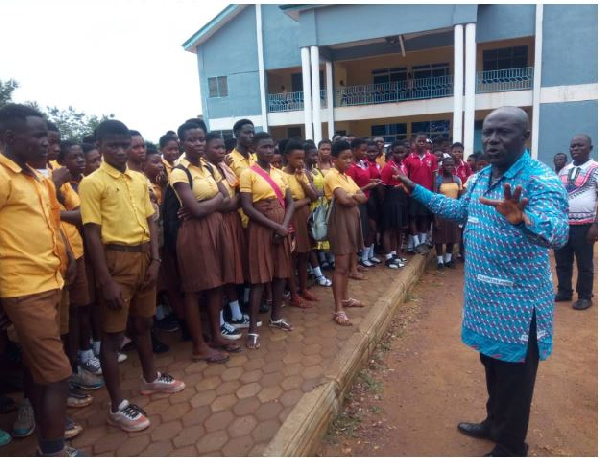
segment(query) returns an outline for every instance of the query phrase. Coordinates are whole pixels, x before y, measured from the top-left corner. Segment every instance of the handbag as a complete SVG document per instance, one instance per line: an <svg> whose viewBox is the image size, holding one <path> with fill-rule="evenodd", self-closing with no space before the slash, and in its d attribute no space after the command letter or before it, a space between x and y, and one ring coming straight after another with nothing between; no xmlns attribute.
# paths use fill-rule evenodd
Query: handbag
<svg viewBox="0 0 600 458"><path fill-rule="evenodd" d="M323 241L327 239L328 226L332 210L335 204L335 196L331 202L332 203L327 204L325 199L312 211L309 220L309 225L312 237L316 241Z"/></svg>

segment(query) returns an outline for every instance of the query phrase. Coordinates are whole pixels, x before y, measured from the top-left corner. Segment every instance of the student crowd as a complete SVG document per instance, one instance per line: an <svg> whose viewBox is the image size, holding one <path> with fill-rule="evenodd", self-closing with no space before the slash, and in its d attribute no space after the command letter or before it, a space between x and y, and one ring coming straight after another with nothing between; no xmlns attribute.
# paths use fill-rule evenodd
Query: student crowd
<svg viewBox="0 0 600 458"><path fill-rule="evenodd" d="M144 411L121 395L119 364L124 360L123 345L135 346L142 365L142 394L182 391L185 383L155 369L152 354L169 349L155 337L153 329L178 330L191 342L191 360L222 364L240 349L241 329L247 329L246 348L260 347L260 313L270 313L267 325L285 332L294 329L281 310L284 304L306 309L319 300L309 289L309 274L317 286L332 287L335 305L332 321L341 326L353 325L346 310L364 305L348 293L348 279L366 280L365 272L379 263L396 270L405 266L404 252L426 254L435 245L438 270L455 267L454 248L462 258L461 225L433 215L426 206L411 198L401 180L404 176L430 190L456 200L470 186L475 173L487 165L486 155L478 153L463 161L464 146L419 134L404 141L395 141L385 150L383 138L365 139L347 135L319 142L292 138L276 142L268 133L256 132L250 119L236 121L231 142L209 131L201 119L190 119L160 138L158 148L117 120L104 121L80 144L61 140L59 130L31 108L11 103L0 110L0 288L2 348L7 348L7 336L18 343L24 359L24 395L12 433L15 438L30 435L37 424L40 456L76 456L79 452L65 445L64 440L81 433L81 426L69 419L65 408L85 407L94 401L87 391L107 387L111 402L107 422L127 432L141 431L151 424ZM2 431L0 443L9 441L11 436ZM333 269L333 282L324 273ZM564 285L561 298L570 295Z"/></svg>

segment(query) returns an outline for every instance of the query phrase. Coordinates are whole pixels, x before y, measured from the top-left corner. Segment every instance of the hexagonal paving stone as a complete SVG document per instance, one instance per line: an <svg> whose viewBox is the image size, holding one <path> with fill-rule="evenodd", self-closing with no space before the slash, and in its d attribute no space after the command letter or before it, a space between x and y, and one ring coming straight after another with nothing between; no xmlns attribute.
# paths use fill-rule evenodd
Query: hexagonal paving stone
<svg viewBox="0 0 600 458"><path fill-rule="evenodd" d="M159 428L156 428L151 435L153 443L164 440L170 440L176 436L182 431L183 427L181 421L177 420L161 424Z"/></svg>
<svg viewBox="0 0 600 458"><path fill-rule="evenodd" d="M261 423L268 420L277 418L278 414L282 411L284 407L278 402L274 401L270 401L261 405L257 410L255 414L257 418Z"/></svg>
<svg viewBox="0 0 600 458"><path fill-rule="evenodd" d="M246 398L239 401L233 408L233 412L237 415L242 416L253 413L260 407L261 403L257 396L253 396L255 397Z"/></svg>
<svg viewBox="0 0 600 458"><path fill-rule="evenodd" d="M248 453L252 448L255 444L253 438L248 435L247 436L243 436L232 439L226 443L222 449L223 456L248 456Z"/></svg>
<svg viewBox="0 0 600 458"><path fill-rule="evenodd" d="M240 382L244 384L249 383L256 382L260 380L264 374L262 370L260 369L253 369L253 370L248 368L244 364L244 369L245 371L240 378ZM264 365L262 364L259 366L261 367Z"/></svg>
<svg viewBox="0 0 600 458"><path fill-rule="evenodd" d="M279 397L279 401L283 406L287 407L291 407L295 405L305 393L299 389L294 389L285 392Z"/></svg>
<svg viewBox="0 0 600 458"><path fill-rule="evenodd" d="M246 385L244 385L236 391L236 395L241 399L247 398L255 395L262 389L261 384L257 383L250 383Z"/></svg>
<svg viewBox="0 0 600 458"><path fill-rule="evenodd" d="M205 434L205 428L201 425L197 425L195 426L187 427L177 436L173 439L173 443L176 448L188 446L194 444Z"/></svg>
<svg viewBox="0 0 600 458"><path fill-rule="evenodd" d="M274 387L265 388L259 392L258 396L261 402L265 403L266 402L271 401L275 399L282 393L282 389L278 386L274 386Z"/></svg>
<svg viewBox="0 0 600 458"><path fill-rule="evenodd" d="M252 431L252 436L256 442L262 442L271 440L275 435L279 429L281 424L278 420L269 420L259 423L258 426Z"/></svg>
<svg viewBox="0 0 600 458"><path fill-rule="evenodd" d="M268 388L274 386L276 386L280 384L284 378L284 375L280 372L275 372L266 375L261 379L260 383L262 387Z"/></svg>
<svg viewBox="0 0 600 458"><path fill-rule="evenodd" d="M227 442L229 438L226 432L222 430L205 434L196 444L196 448L199 454L204 454L214 452L220 450Z"/></svg>
<svg viewBox="0 0 600 458"><path fill-rule="evenodd" d="M215 399L211 405L211 410L214 412L218 412L229 409L238 402L238 397L234 394L226 394L228 395L219 396Z"/></svg>
<svg viewBox="0 0 600 458"><path fill-rule="evenodd" d="M243 372L243 371L242 367L231 367L233 368L228 368L220 375L221 379L225 382L233 380L238 380L241 376Z"/></svg>
<svg viewBox="0 0 600 458"><path fill-rule="evenodd" d="M206 391L202 391L198 393L192 398L190 402L193 408L211 404L216 398L216 394L214 390L210 390Z"/></svg>
<svg viewBox="0 0 600 458"><path fill-rule="evenodd" d="M300 375L293 375L295 376L288 377L283 380L280 385L284 390L289 390L300 387L304 380Z"/></svg>
<svg viewBox="0 0 600 458"><path fill-rule="evenodd" d="M216 392L217 396L235 393L241 385L240 381L236 380L232 380L221 384L221 385L217 387Z"/></svg>
<svg viewBox="0 0 600 458"><path fill-rule="evenodd" d="M181 420L185 428L196 425L201 424L210 416L212 412L209 406L201 406L194 408L183 416Z"/></svg>
<svg viewBox="0 0 600 458"><path fill-rule="evenodd" d="M225 429L233 422L235 418L234 414L230 411L222 411L212 415L205 421L204 426L207 432L211 432Z"/></svg>
<svg viewBox="0 0 600 458"><path fill-rule="evenodd" d="M222 383L221 379L217 376L213 376L205 378L204 379L198 382L195 386L196 390L199 391L212 390L216 388Z"/></svg>
<svg viewBox="0 0 600 458"><path fill-rule="evenodd" d="M251 433L258 423L257 419L252 415L247 415L245 416L236 418L231 424L228 428L228 432L231 437L245 436Z"/></svg>

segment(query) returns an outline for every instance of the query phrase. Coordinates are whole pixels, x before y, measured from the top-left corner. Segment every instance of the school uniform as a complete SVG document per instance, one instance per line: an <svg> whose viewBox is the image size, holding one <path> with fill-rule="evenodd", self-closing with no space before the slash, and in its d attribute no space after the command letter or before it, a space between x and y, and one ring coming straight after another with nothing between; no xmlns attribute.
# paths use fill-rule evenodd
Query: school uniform
<svg viewBox="0 0 600 458"><path fill-rule="evenodd" d="M147 179L141 174L127 169L123 173L103 161L97 170L82 180L79 187L81 204L81 212L83 224L95 224L100 226L107 267L112 278L120 287L124 305L120 310L110 310L100 293L102 328L105 333L117 333L125 331L128 316L147 318L154 316L156 311L156 285L141 288L151 262L150 231L147 219L156 212L150 201Z"/></svg>
<svg viewBox="0 0 600 458"><path fill-rule="evenodd" d="M358 206L344 206L335 201L331 203L334 206L330 215L328 227L328 238L332 252L337 255L351 254L356 253L364 248L363 237L361 226L361 216ZM335 190L341 188L350 195L356 194L361 189L350 176L340 172L335 168L325 176L324 189L326 198L332 202Z"/></svg>
<svg viewBox="0 0 600 458"><path fill-rule="evenodd" d="M296 207L292 219L292 225L294 228L296 240L296 244L295 251L299 253L309 253L312 249L312 242L308 230L308 221L311 211L310 205L306 205L301 207ZM289 185L290 191L294 200L295 201L305 199L306 195L304 189L298 180L295 174L290 174L285 171ZM303 171L301 181L309 185L309 181L304 172Z"/></svg>
<svg viewBox="0 0 600 458"><path fill-rule="evenodd" d="M419 184L429 190L433 189L433 181L437 171L437 160L435 156L428 151L421 157L417 154L413 152L403 161L407 171L408 178L417 184ZM432 214L430 210L412 197L409 204L409 214L412 216L431 216Z"/></svg>
<svg viewBox="0 0 600 458"><path fill-rule="evenodd" d="M247 273L247 253L243 230L238 210L222 213L223 222L222 233L223 268L222 268L224 284L232 284L236 285L244 283ZM236 196L239 185L239 181L233 171L223 161L217 165L204 161L204 165L211 174L217 183L222 183L232 199Z"/></svg>
<svg viewBox="0 0 600 458"><path fill-rule="evenodd" d="M380 225L381 207L383 199L383 195L380 188L376 186L370 193L367 203L367 212L369 219L375 221ZM379 164L375 161L366 160L366 164L368 168L370 177L372 179L381 179L381 172L382 170Z"/></svg>
<svg viewBox="0 0 600 458"><path fill-rule="evenodd" d="M437 216L437 224L433 224L432 237L432 241L437 244L451 244L458 243L461 239L461 232L458 224L450 220ZM460 178L453 176L453 182L449 183L445 183L442 176L438 176L436 180L436 192L452 199L458 199L458 198L463 187Z"/></svg>
<svg viewBox="0 0 600 458"><path fill-rule="evenodd" d="M384 230L395 229L404 229L408 227L409 221L408 209L409 197L402 187L397 187L402 183L393 177L397 174L396 169L406 174L406 169L403 164L391 160L386 163L381 175L382 180L385 185L385 193L382 208L382 225Z"/></svg>
<svg viewBox="0 0 600 458"><path fill-rule="evenodd" d="M239 180L243 171L252 166L256 163L256 158L255 154L249 154L246 159L235 147L228 156L230 158L231 162L229 166L235 174ZM239 213L241 219L242 227L245 229L248 225L249 219L240 207Z"/></svg>
<svg viewBox="0 0 600 458"><path fill-rule="evenodd" d="M250 219L248 226L247 243L249 264L248 279L251 284L258 284L271 282L275 278L289 278L291 266L289 237L285 237L275 240L275 231ZM285 220L285 202L280 202L272 186L257 172L252 167L243 171L240 178L240 192L251 193L253 206L266 217L280 224ZM280 170L270 166L268 174L271 179L278 187L284 199L289 186L286 174Z"/></svg>
<svg viewBox="0 0 600 458"><path fill-rule="evenodd" d="M176 249L178 266L182 284L183 291L187 293L194 293L219 287L224 284L222 272L223 267L222 236L223 218L220 212L216 211L202 218L192 218L181 223L177 237ZM214 198L219 192L217 183L201 162L199 166L193 165L190 161L183 157L178 164L188 169L192 178L191 188L195 199L200 202ZM189 186L188 176L184 170L176 168L172 172L170 178L170 185L181 183Z"/></svg>
<svg viewBox="0 0 600 458"><path fill-rule="evenodd" d="M53 184L41 174L26 165L26 170L0 153L0 303L16 330L23 353L24 362L30 371L35 383L45 385L67 379L72 373L71 365L64 352L59 332L59 306L67 264L60 232L60 210Z"/></svg>
<svg viewBox="0 0 600 458"><path fill-rule="evenodd" d="M321 169L314 167L311 171L314 189L319 193L324 193L324 183L325 175L331 171L332 169L321 170ZM329 251L330 247L329 242L326 240L313 242L313 248L317 250ZM322 205L327 201L325 196L319 198L314 202L310 204L311 213L317 206Z"/></svg>
<svg viewBox="0 0 600 458"><path fill-rule="evenodd" d="M371 172L367 163L363 160L352 163L346 173L346 175L352 179L358 186L360 188L362 188L370 183L371 177ZM370 234L369 219L368 202L371 194L371 190L364 190L365 197L367 198L367 202L359 205L360 218L361 222L361 229L364 237L366 238Z"/></svg>

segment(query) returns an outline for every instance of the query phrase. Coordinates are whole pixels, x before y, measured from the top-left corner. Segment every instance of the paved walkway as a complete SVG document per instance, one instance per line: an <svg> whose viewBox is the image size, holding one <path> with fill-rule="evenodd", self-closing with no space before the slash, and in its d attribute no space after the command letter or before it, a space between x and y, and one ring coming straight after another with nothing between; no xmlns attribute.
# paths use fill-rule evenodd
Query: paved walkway
<svg viewBox="0 0 600 458"><path fill-rule="evenodd" d="M359 329L357 325L376 301L399 275L397 271L378 266L368 272L369 281L350 281L351 295L361 300L368 307L349 310L348 314L356 325L351 327L336 326L332 320L333 300L331 288L312 288L320 300L311 311L286 307L283 312L296 329L288 333L263 326L260 330L261 348L254 351L244 349L223 365L209 365L203 362L193 363L190 359L190 344L178 342L179 334L161 334L161 338L171 346L171 351L156 358L157 368L184 380L187 386L185 391L169 396L161 395L142 396L139 391L141 372L135 351L122 366L122 386L125 397L143 407L152 422L148 429L140 433L125 433L107 425L108 396L105 389L95 392L95 403L83 409L70 409L69 414L84 427L84 432L72 441L72 445L81 449L88 455L103 456L248 456L260 456L301 397L320 383L323 374L344 343ZM11 444L0 449L0 454L5 456L34 455L36 444L34 436L20 440L14 439ZM0 427L10 431L15 413L0 416ZM267 315L261 315L263 322L267 323ZM240 342L245 342L245 333Z"/></svg>

